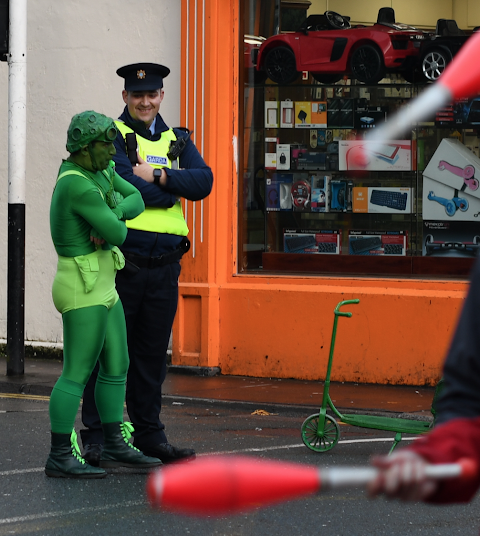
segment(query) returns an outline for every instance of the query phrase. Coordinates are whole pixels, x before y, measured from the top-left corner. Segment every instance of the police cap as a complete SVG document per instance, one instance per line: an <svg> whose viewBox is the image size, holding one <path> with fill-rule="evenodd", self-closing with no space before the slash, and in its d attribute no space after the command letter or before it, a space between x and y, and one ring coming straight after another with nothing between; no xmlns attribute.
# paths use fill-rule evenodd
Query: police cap
<svg viewBox="0 0 480 536"><path fill-rule="evenodd" d="M116 71L117 75L125 79L124 89L128 91L148 91L163 88L163 80L170 72L169 68L159 64L151 63L139 63L123 66Z"/></svg>

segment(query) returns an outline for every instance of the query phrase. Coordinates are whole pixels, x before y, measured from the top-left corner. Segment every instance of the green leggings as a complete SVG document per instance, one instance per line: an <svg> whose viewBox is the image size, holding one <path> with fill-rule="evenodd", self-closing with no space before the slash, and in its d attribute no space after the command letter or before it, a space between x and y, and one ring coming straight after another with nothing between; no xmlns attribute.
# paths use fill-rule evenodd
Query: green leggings
<svg viewBox="0 0 480 536"><path fill-rule="evenodd" d="M95 390L95 400L102 423L123 422L126 377L129 362L124 312L120 299L111 309L100 305L71 310L62 315L64 334L64 364L62 373L55 385L51 395L49 408L52 432L62 434L70 434L74 426L76 416L84 388L98 359L100 368Z"/></svg>

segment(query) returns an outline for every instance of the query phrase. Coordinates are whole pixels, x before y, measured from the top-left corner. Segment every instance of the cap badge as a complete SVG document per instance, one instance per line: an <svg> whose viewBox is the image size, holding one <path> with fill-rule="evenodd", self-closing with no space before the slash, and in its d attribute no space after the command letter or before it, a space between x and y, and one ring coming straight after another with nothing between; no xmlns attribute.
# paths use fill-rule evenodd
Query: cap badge
<svg viewBox="0 0 480 536"><path fill-rule="evenodd" d="M137 73L137 78L140 79L144 79L146 76L146 74L144 70L138 70Z"/></svg>

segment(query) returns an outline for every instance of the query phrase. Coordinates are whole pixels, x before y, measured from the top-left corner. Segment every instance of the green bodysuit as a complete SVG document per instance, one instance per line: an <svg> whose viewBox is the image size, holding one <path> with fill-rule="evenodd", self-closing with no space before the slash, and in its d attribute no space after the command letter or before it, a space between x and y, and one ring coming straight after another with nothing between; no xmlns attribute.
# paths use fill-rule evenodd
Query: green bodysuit
<svg viewBox="0 0 480 536"><path fill-rule="evenodd" d="M127 236L125 220L134 218L144 210L144 203L138 190L122 178L110 166L102 172L90 172L72 162L64 161L60 167L58 179L52 198L50 214L51 235L58 255L58 265L52 291L55 306L62 314L64 333L64 365L62 373L52 392L50 403L50 413L52 433L71 433L85 385L98 359L100 363L100 372L97 382L95 396L102 423L122 422L126 375L128 368L128 355L123 308L115 288L115 271L123 266L123 256L116 246L121 245ZM100 248L90 240L90 236L101 237L106 241Z"/></svg>

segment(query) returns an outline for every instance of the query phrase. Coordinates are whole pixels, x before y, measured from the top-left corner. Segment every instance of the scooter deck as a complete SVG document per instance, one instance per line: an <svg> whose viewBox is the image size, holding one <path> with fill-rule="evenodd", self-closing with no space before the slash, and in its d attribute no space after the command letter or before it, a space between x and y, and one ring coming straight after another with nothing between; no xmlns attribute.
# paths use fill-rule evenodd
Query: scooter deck
<svg viewBox="0 0 480 536"><path fill-rule="evenodd" d="M349 414L342 414L341 422L359 427L368 428L403 433L419 434L428 432L432 426L431 422L406 419L395 417Z"/></svg>

